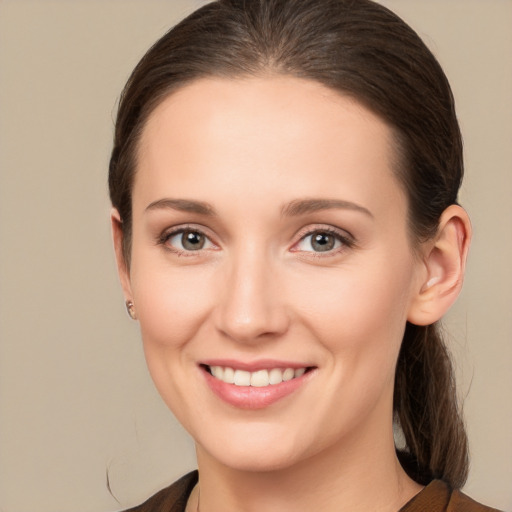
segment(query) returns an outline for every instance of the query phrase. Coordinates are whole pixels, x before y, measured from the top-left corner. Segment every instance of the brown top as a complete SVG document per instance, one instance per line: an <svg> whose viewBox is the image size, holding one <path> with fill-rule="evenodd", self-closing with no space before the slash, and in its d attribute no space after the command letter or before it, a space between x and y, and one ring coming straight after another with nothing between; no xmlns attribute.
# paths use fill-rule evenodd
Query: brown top
<svg viewBox="0 0 512 512"><path fill-rule="evenodd" d="M479 504L458 490L451 490L444 481L434 480L406 504L398 512L500 512L495 509ZM185 512L186 504L190 494L198 479L198 471L193 471L180 479L170 486L160 491L142 504L124 512Z"/></svg>
<svg viewBox="0 0 512 512"><path fill-rule="evenodd" d="M440 480L434 480L401 508L399 512L499 512L497 510L478 503L458 490L451 490L446 483Z"/></svg>

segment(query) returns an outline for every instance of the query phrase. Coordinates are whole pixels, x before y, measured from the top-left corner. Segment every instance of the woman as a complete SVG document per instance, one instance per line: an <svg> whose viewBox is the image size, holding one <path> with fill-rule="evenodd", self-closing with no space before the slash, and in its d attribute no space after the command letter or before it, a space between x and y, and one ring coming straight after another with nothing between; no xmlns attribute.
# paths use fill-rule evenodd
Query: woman
<svg viewBox="0 0 512 512"><path fill-rule="evenodd" d="M462 144L449 85L438 63L415 33L390 11L368 0L221 0L200 8L157 42L136 67L121 98L110 168L113 231L120 276L130 317L139 320L149 371L163 399L195 440L199 472L187 476L134 510L212 511L271 510L489 510L459 493L468 470L467 441L456 400L450 361L436 325L460 292L471 234L469 219L456 200L462 176ZM403 433L403 446L395 447L393 424Z"/></svg>

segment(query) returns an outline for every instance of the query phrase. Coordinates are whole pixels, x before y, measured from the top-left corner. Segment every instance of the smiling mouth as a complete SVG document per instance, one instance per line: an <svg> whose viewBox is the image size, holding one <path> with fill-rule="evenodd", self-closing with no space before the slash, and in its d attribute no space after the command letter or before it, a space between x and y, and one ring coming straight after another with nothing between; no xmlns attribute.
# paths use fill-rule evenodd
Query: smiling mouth
<svg viewBox="0 0 512 512"><path fill-rule="evenodd" d="M263 387L274 386L301 377L313 369L313 367L289 368L282 368L262 369L252 372L244 370L221 366L217 366L201 365L204 369L216 379L227 384L232 384L236 386L253 387Z"/></svg>

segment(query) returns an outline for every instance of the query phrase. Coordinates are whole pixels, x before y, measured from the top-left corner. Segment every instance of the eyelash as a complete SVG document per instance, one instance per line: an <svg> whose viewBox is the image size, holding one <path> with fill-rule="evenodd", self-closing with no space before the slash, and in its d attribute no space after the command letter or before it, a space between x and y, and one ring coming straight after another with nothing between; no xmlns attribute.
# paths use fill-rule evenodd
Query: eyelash
<svg viewBox="0 0 512 512"><path fill-rule="evenodd" d="M292 252L308 253L308 257L319 258L330 257L337 255L342 252L355 246L355 240L349 233L341 231L332 227L321 226L313 227L314 228L309 227L302 232L299 232L299 241L295 243L293 247L295 247L305 240L306 238L311 237L316 234L327 234L334 237L336 241L340 242L342 246L324 252L320 251L306 251L294 250L292 247Z"/></svg>
<svg viewBox="0 0 512 512"><path fill-rule="evenodd" d="M319 226L312 228L310 227L298 234L299 240L293 244L291 252L309 253L307 257L322 258L336 255L355 246L355 240L351 235L331 227ZM214 246L217 246L211 240L209 236L204 233L204 231L196 226L189 226L185 225L170 231L163 232L158 238L158 244L164 246L166 250L173 252L179 256L192 257L196 256L208 249L188 250L179 249L168 244L169 240L175 236L186 232L195 233L205 237L208 242ZM302 251L293 248L308 238L316 234L327 234L334 237L337 241L341 243L341 247L326 251L323 254L322 251Z"/></svg>
<svg viewBox="0 0 512 512"><path fill-rule="evenodd" d="M169 240L175 236L185 233L185 232L196 233L205 237L205 239L209 241L209 243L215 246L215 244L211 241L210 237L206 235L202 229L196 226L189 226L185 225L171 230L163 232L158 238L158 244L163 245L165 249L174 253L178 256L191 257L198 256L199 253L203 252L203 249L195 250L182 250L172 246L168 244Z"/></svg>

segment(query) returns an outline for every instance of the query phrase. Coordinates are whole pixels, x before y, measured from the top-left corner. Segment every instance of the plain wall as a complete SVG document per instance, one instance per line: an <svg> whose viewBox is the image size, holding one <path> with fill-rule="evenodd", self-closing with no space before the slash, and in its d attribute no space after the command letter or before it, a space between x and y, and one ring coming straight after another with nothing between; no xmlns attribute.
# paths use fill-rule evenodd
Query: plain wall
<svg viewBox="0 0 512 512"><path fill-rule="evenodd" d="M114 265L109 228L109 206L106 181L116 99L133 66L151 43L174 23L203 2L188 0L0 0L0 511L5 512L113 511L138 503L194 466L194 447L155 392L145 367L137 325L127 317ZM446 322L454 352L471 442L472 470L465 491L477 499L504 510L512 509L512 171L512 2L508 0L385 0L416 29L440 60L453 86L465 142L467 173L461 199L471 216L475 233L464 292ZM107 476L113 496L107 490Z"/></svg>

